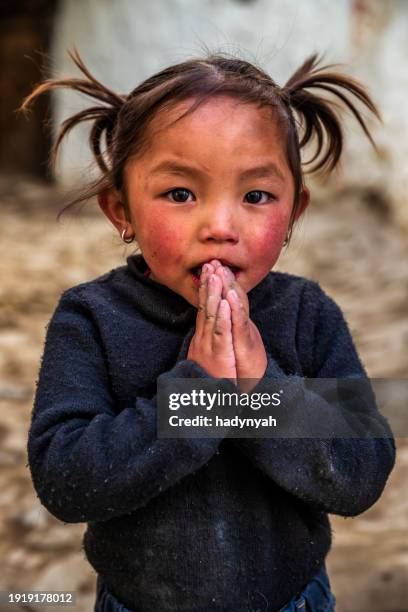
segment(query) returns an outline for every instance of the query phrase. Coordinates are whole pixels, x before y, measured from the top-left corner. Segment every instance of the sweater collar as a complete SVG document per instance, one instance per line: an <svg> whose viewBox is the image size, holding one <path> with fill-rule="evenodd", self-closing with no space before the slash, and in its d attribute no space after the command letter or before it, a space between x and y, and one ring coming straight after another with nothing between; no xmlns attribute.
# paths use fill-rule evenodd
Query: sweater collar
<svg viewBox="0 0 408 612"><path fill-rule="evenodd" d="M149 269L141 253L127 257L127 267L133 278L138 281L139 287L134 296L137 307L147 318L159 324L177 329L186 330L194 326L197 313L197 309L181 296L164 285L153 280L146 274ZM251 315L255 313L263 299L269 291L271 276L271 272L256 286L248 294Z"/></svg>

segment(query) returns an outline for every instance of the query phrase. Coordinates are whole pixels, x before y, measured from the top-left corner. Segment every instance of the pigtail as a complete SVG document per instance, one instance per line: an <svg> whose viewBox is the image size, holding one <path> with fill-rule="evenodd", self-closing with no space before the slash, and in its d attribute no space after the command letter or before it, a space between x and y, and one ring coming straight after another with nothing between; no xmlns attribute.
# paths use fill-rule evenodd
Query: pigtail
<svg viewBox="0 0 408 612"><path fill-rule="evenodd" d="M315 138L316 142L316 149L312 158L303 163L311 168L306 171L313 172L319 171L326 173L334 169L339 161L343 148L344 137L339 115L334 111L340 109L340 105L336 102L312 93L308 89L319 89L328 92L339 99L352 113L376 151L377 150L373 139L361 113L350 98L351 95L364 105L381 121L381 117L378 110L368 93L358 81L346 75L336 71L330 71L335 66L331 65L319 67L321 59L316 53L306 60L287 82L281 91L285 100L299 118L302 132L299 144L301 149Z"/></svg>
<svg viewBox="0 0 408 612"><path fill-rule="evenodd" d="M99 167L104 174L110 172L102 151L102 140L105 135L106 149L109 161L111 160L113 133L117 116L127 97L118 94L109 89L101 83L89 72L76 49L68 52L73 61L86 78L49 79L38 85L30 95L25 98L19 110L27 113L32 102L39 96L45 92L61 88L69 88L84 94L101 102L104 105L93 106L79 112L65 120L60 127L54 144L51 151L51 161L54 166L58 152L62 141L72 128L85 121L94 121L89 137L89 144L94 157Z"/></svg>

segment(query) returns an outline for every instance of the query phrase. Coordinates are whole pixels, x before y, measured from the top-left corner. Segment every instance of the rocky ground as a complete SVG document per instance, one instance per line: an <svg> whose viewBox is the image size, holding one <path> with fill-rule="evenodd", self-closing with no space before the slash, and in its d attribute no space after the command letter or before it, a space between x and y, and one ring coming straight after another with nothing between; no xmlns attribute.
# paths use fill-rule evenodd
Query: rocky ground
<svg viewBox="0 0 408 612"><path fill-rule="evenodd" d="M55 190L17 177L0 179L0 272L2 280L0 292L0 553L1 564L0 590L73 590L77 592L76 611L91 612L94 603L95 574L84 558L80 541L85 525L63 525L42 508L32 488L27 467L26 442L33 396L46 325L62 291L75 284L92 278L122 263L131 250L125 247L95 207L77 217L67 216L58 224L54 218L61 205L61 194ZM277 268L314 278L343 308L364 363L371 377L408 378L408 237L393 226L384 208L377 205L375 199L344 193L328 207L316 201L299 229L295 240ZM398 460L382 498L373 508L356 518L331 517L335 540L327 563L333 588L337 598L339 612L387 612L408 610L408 441L400 436L398 442ZM42 610L41 606L9 607L0 604L0 610ZM43 609L52 612L53 605Z"/></svg>

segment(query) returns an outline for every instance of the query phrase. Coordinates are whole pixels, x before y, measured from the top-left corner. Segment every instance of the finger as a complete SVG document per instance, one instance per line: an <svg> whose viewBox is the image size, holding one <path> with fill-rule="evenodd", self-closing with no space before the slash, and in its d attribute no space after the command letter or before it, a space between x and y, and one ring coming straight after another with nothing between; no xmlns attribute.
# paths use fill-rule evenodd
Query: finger
<svg viewBox="0 0 408 612"><path fill-rule="evenodd" d="M248 316L249 316L249 303L247 294L241 286L235 277L232 271L226 266L222 266L216 270L216 274L220 276L223 281L223 286L222 297L226 299L229 288L235 290L237 294L239 299L243 306Z"/></svg>
<svg viewBox="0 0 408 612"><path fill-rule="evenodd" d="M215 272L219 267L222 267L222 265L219 260L215 259L214 259L210 261L210 263L213 267Z"/></svg>
<svg viewBox="0 0 408 612"><path fill-rule="evenodd" d="M214 272L221 278L223 285L222 297L225 298L227 293L229 289L233 289L235 282L235 278L233 274L229 268L225 266L219 266Z"/></svg>
<svg viewBox="0 0 408 612"><path fill-rule="evenodd" d="M232 332L231 309L227 300L221 298L214 327L212 347L213 355L218 355L228 362L233 362L235 372L232 379L236 383L236 374L235 357L233 345Z"/></svg>
<svg viewBox="0 0 408 612"><path fill-rule="evenodd" d="M225 343L225 340L228 340L228 335L230 335L232 330L231 311L230 305L226 299L221 299L219 303L219 307L217 313L213 330L214 336L214 345L217 349L220 345Z"/></svg>
<svg viewBox="0 0 408 612"><path fill-rule="evenodd" d="M212 265L208 263L207 263L203 265L200 276L200 287L204 286L206 290L207 280L210 274L214 273L214 269Z"/></svg>
<svg viewBox="0 0 408 612"><path fill-rule="evenodd" d="M207 299L207 281L208 277L214 270L213 266L209 264L204 264L201 271L200 278L200 283L198 293L198 302L196 324L196 333L201 334L203 333L205 320L206 301Z"/></svg>
<svg viewBox="0 0 408 612"><path fill-rule="evenodd" d="M245 335L249 333L249 317L235 289L230 289L227 294L227 299L230 305L231 309L232 331L233 336L236 342L237 341Z"/></svg>
<svg viewBox="0 0 408 612"><path fill-rule="evenodd" d="M222 287L221 279L214 274L210 274L207 280L207 293L205 307L205 312L204 333L212 334L213 329L221 297Z"/></svg>
<svg viewBox="0 0 408 612"><path fill-rule="evenodd" d="M207 293L207 280L209 272L209 267L204 263L200 276L200 283L198 293L198 302L196 324L196 332L202 333L203 326L205 319L205 308Z"/></svg>

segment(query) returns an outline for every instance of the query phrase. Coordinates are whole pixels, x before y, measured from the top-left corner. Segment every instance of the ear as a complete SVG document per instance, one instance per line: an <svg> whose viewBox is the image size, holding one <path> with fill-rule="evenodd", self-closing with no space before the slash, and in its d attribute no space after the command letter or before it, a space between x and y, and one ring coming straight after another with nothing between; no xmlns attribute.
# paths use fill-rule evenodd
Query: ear
<svg viewBox="0 0 408 612"><path fill-rule="evenodd" d="M98 204L105 215L120 233L130 223L120 194L116 189L112 188L113 189L106 190L98 194Z"/></svg>
<svg viewBox="0 0 408 612"><path fill-rule="evenodd" d="M299 204L296 212L294 217L294 221L298 220L299 218L304 212L308 206L310 202L310 192L308 188L307 187L303 187L299 197Z"/></svg>

